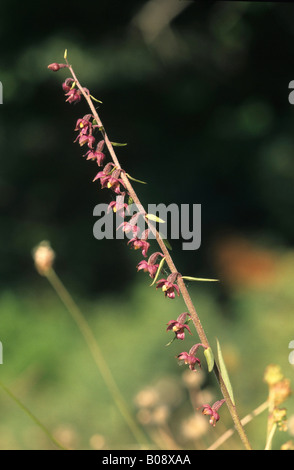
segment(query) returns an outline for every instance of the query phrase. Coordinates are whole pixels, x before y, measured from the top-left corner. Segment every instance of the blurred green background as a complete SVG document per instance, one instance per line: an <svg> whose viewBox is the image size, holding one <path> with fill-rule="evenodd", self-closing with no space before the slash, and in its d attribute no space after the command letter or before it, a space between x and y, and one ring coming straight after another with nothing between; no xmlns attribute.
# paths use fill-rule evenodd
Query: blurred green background
<svg viewBox="0 0 294 470"><path fill-rule="evenodd" d="M286 376L293 380L293 367L289 363L289 342L294 339L293 316L294 294L294 215L294 107L288 102L288 83L294 79L293 24L294 5L287 3L160 0L117 2L102 0L86 5L77 1L39 5L2 0L0 22L0 79L3 85L3 103L0 107L0 143L1 147L0 200L0 340L3 345L3 363L0 367L1 381L68 447L86 449L126 449L138 446L116 407L75 324L46 280L36 272L30 252L43 239L49 240L56 254L55 269L82 310L89 323L128 406L147 436L150 448L206 448L232 423L224 407L217 428L208 430L191 397L211 402L221 398L213 376L197 374L200 382L192 387L183 368L178 367L175 356L198 341L196 333L184 342L165 347L171 336L165 332L166 323L186 310L181 298L171 301L150 287L149 277L135 270L141 254L131 251L123 240L95 240L92 233L94 222L93 209L96 204L109 201L109 194L91 182L97 171L95 164L80 157L86 152L73 142L75 121L89 111L84 103L69 106L60 87L67 75L65 70L55 74L46 68L49 63L62 62L65 48L80 80L104 104L99 107L100 116L111 140L129 143L116 151L123 167L130 175L149 183L136 186L143 204L153 203L202 204L202 242L199 251L181 251L181 240L172 242L172 256L180 272L191 276L220 278L219 285L189 285L190 292L213 347L217 336L221 343L242 417L267 399L267 388L262 379L266 365L277 362ZM54 449L45 435L3 391L0 395L0 449ZM265 447L266 414L248 425L248 434L255 448ZM288 432L275 436L275 449L294 436L293 421ZM243 448L237 437L227 442L229 448ZM294 413L293 401L287 400L288 416Z"/></svg>

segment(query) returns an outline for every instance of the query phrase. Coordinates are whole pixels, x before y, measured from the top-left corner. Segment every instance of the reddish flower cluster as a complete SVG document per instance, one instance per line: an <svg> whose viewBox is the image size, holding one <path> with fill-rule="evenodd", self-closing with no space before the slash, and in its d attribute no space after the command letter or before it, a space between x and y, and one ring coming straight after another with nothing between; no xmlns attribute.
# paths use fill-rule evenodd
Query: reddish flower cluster
<svg viewBox="0 0 294 470"><path fill-rule="evenodd" d="M88 150L85 154L86 160L95 161L99 167L103 166L106 157L103 151L105 143L104 138L96 140L95 134L97 130L105 137L105 133L103 128L98 126L92 114L88 114L78 119L74 130L78 132L77 136L74 142L78 142L80 146L87 146ZM122 176L125 172L121 168L117 168L114 163L110 162L105 165L102 170L98 172L93 181L99 180L102 189L106 188L112 190L116 196L116 201L111 201L107 209L118 213L124 218L125 214L128 210L128 204L123 202L124 196L130 196L126 187L126 180ZM145 230L140 236L140 229L138 225L138 217L146 213L137 213L131 217L130 221L125 221L117 228L122 230L126 233L132 233L133 238L129 240L128 245L135 250L141 250L143 256L147 259L147 253L151 244L147 241L150 230ZM182 275L173 272L165 278L160 279L156 283L156 289L161 289L165 296L170 299L175 299L175 294L180 297L180 290L176 280ZM89 89L79 87L73 78L67 78L62 85L65 96L68 103L78 103L84 94L90 96ZM175 335L172 341L177 339L184 340L186 331L191 334L189 326L187 324L190 319L190 314L186 312L179 315L178 320L170 320L167 325L166 331L173 331ZM200 359L196 357L196 353L199 347L206 349L205 345L198 343L191 347L188 353L185 351L176 356L179 362L186 364L191 371L197 371L196 366L201 367ZM153 280L157 276L159 265L157 261L159 257L164 258L163 254L159 252L154 252L147 260L145 259L139 262L137 266L137 271L142 271L148 273ZM211 416L210 422L214 427L219 418L217 411L225 400L221 400L214 403L211 408L209 404L203 405L203 414ZM56 71L69 66L66 64L52 63L47 67L51 70Z"/></svg>

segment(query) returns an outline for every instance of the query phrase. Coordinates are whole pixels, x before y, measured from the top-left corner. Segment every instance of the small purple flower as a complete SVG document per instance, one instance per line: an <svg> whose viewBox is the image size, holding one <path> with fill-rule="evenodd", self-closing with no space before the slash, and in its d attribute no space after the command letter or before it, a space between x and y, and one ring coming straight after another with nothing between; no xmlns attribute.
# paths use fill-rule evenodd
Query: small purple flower
<svg viewBox="0 0 294 470"><path fill-rule="evenodd" d="M71 89L73 85L74 81L72 78L67 78L62 84L63 91L65 92L69 92Z"/></svg>
<svg viewBox="0 0 294 470"><path fill-rule="evenodd" d="M84 134L88 133L91 128L92 130L92 124L90 121L90 120L92 116L91 114L87 114L82 118L78 119L76 123L75 131L79 131L84 133Z"/></svg>
<svg viewBox="0 0 294 470"><path fill-rule="evenodd" d="M82 146L86 144L87 144L90 149L93 149L93 146L95 142L95 137L89 134L89 135L86 134L82 132L80 132L80 133L77 138L76 138L74 142L77 142L75 141L79 140L79 145Z"/></svg>
<svg viewBox="0 0 294 470"><path fill-rule="evenodd" d="M81 101L81 91L75 88L71 89L64 95L68 97L66 100L66 102L73 103L73 102L77 102Z"/></svg>
<svg viewBox="0 0 294 470"><path fill-rule="evenodd" d="M96 150L92 150L90 149L84 156L88 157L87 158L87 160L96 160L98 165L98 166L102 166L103 162L105 158L105 154L102 152L104 145L104 140L100 140L102 141L99 141L96 147Z"/></svg>
<svg viewBox="0 0 294 470"><path fill-rule="evenodd" d="M137 238L138 237L134 237L127 243L132 245L130 247L136 250L138 249L142 249L142 255L145 257L147 257L147 252L150 246L150 245L146 240Z"/></svg>
<svg viewBox="0 0 294 470"><path fill-rule="evenodd" d="M171 330L175 332L175 338L177 339L184 340L185 336L185 329L190 333L188 334L192 334L189 327L185 322L186 321L186 317L191 315L188 313L183 313L176 319L178 320L170 320L167 325L168 325L166 331L170 331Z"/></svg>
<svg viewBox="0 0 294 470"><path fill-rule="evenodd" d="M111 210L115 213L117 213L122 217L126 216L125 215L125 211L123 210L128 208L128 204L124 203L123 203L120 201L116 200L111 202L110 203L108 207L108 212L112 211ZM119 199L119 198L120 197L116 198Z"/></svg>
<svg viewBox="0 0 294 470"><path fill-rule="evenodd" d="M105 188L111 189L117 194L125 194L121 192L120 185L124 186L123 182L119 177L121 169L115 170L114 170L110 167L115 165L112 163L108 163L104 168L102 171L98 172L98 173L93 180L94 182L98 179L100 179L102 189Z"/></svg>
<svg viewBox="0 0 294 470"><path fill-rule="evenodd" d="M177 284L174 283L178 276L178 273L173 273L169 275L167 279L160 279L157 283L156 289L161 288L165 295L166 296L172 299L176 298L175 297L175 290L177 294L179 297L180 293L179 288Z"/></svg>
<svg viewBox="0 0 294 470"><path fill-rule="evenodd" d="M181 352L177 357L178 360L183 362L187 365L189 365L190 370L195 371L196 371L195 366L196 365L200 366L201 368L201 364L200 359L192 355L190 355L186 352Z"/></svg>
<svg viewBox="0 0 294 470"><path fill-rule="evenodd" d="M87 158L87 160L96 160L98 165L98 166L102 166L103 163L105 158L105 154L102 152L97 150L97 147L96 150L90 149L84 156L88 157Z"/></svg>
<svg viewBox="0 0 294 470"><path fill-rule="evenodd" d="M150 277L153 278L154 278L158 268L159 264L156 264L157 257L159 256L163 257L163 254L159 252L155 252L157 253L153 253L149 258L148 261L144 260L141 261L137 266L137 271L143 270L145 272L149 272Z"/></svg>
<svg viewBox="0 0 294 470"><path fill-rule="evenodd" d="M118 228L118 229L122 228L123 232L128 233L132 231L133 236L136 237L138 236L139 229L140 230L138 226L129 222L123 222Z"/></svg>
<svg viewBox="0 0 294 470"><path fill-rule="evenodd" d="M211 416L209 422L214 428L215 426L217 421L218 422L220 418L220 417L217 411L222 405L225 401L225 399L221 399L223 400L216 401L211 407L209 404L202 405L203 408L202 413L202 414Z"/></svg>
<svg viewBox="0 0 294 470"><path fill-rule="evenodd" d="M192 346L192 347L189 352L190 353L184 352L180 353L176 358L181 362L183 362L187 365L189 365L190 370L197 372L196 371L195 367L197 364L200 368L201 367L201 363L199 358L195 356L197 349L201 346L205 348L206 350L206 346L201 343L199 343Z"/></svg>

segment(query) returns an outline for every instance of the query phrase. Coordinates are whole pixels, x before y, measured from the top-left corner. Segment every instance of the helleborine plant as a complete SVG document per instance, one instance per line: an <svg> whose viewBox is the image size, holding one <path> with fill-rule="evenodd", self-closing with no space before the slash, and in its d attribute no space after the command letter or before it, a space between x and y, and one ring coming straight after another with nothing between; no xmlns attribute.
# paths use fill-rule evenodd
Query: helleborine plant
<svg viewBox="0 0 294 470"><path fill-rule="evenodd" d="M142 209L141 213L149 229L142 232L136 224L136 220L125 220L121 229L132 231L133 236L128 243L130 248L141 251L144 258L137 266L137 270L148 273L153 280L151 285L162 292L169 302L177 296L182 297L187 309L186 313L179 315L178 320L171 320L168 324L167 331L174 330L176 340L183 341L185 337L185 331L191 334L190 326L187 326L186 318L193 323L201 342L196 344L188 351L178 354L177 359L187 365L194 373L201 365L201 361L195 354L199 347L203 348L209 373L213 371L219 384L223 398L211 406L207 404L203 404L203 413L210 416L210 424L214 427L220 418L218 411L221 405L225 402L230 412L236 429L246 449L251 451L251 445L249 441L237 412L231 386L218 343L218 355L220 367L216 362L201 322L186 286L185 281L216 281L216 279L206 279L189 276L182 276L176 267L170 253L168 243L162 238L152 222L164 223L164 221ZM70 104L79 103L82 98L87 102L90 112L77 120L74 130L77 134L75 140L82 148L87 148L87 152L83 155L87 160L92 161L102 168L92 180L100 182L100 186L118 196L126 196L139 207L143 207L137 194L130 181L145 183L132 177L121 166L114 148L124 144L118 144L110 141L93 101L102 103L92 96L89 90L81 85L72 67L67 60L67 50L64 55L65 63L55 63L48 65L49 69L55 72L66 69L72 76L65 79L62 85L65 96L65 101ZM149 252L151 246L147 239L151 232L159 247L153 254ZM157 280L165 262L169 271L168 277ZM124 218L127 213L127 206L117 207L111 202L109 207L115 210L120 210ZM110 161L104 165L106 158L105 149L108 150ZM157 258L162 258L159 264Z"/></svg>

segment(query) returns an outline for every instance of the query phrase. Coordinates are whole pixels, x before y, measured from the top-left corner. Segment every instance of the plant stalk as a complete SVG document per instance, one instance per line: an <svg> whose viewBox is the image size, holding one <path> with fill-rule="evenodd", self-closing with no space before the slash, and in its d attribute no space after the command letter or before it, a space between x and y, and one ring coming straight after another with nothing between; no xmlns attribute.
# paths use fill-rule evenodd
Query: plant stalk
<svg viewBox="0 0 294 470"><path fill-rule="evenodd" d="M233 404L218 367L215 362L214 368L214 372L220 386L221 391L228 407L237 431L244 445L245 449L252 450L252 448L241 422L234 404ZM83 95L89 106L100 130L103 136L106 145L116 168L122 170L118 159L98 114L90 96L85 91L77 78L71 65L68 64L68 68L77 86ZM177 282L180 290L201 342L208 348L210 347L208 340L190 296L183 279L178 275ZM144 211L146 223L154 235L166 259L166 261L171 273L178 273L178 272L169 252L155 227L150 223L146 217L146 211ZM125 173L122 171L120 176L135 204L139 207L143 207L133 187Z"/></svg>

